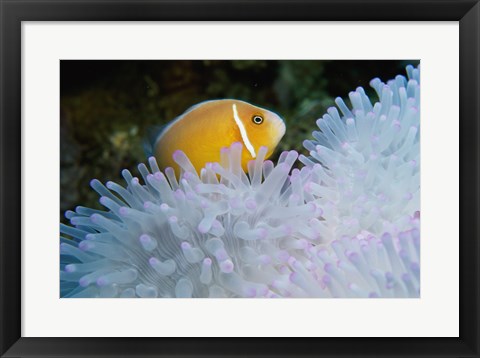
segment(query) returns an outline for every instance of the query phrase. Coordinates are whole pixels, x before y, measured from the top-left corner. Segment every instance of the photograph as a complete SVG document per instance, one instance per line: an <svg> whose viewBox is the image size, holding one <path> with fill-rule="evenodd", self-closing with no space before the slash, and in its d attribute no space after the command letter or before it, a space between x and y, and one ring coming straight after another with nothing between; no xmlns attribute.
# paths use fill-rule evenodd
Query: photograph
<svg viewBox="0 0 480 358"><path fill-rule="evenodd" d="M282 60L60 60L60 272L59 298L420 298L420 60Z"/></svg>

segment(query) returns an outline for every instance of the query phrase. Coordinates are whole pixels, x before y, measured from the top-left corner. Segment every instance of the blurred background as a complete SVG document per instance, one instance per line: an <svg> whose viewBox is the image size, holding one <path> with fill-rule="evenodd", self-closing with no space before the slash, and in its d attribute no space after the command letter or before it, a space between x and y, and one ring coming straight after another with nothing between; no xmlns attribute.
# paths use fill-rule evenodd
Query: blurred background
<svg viewBox="0 0 480 358"><path fill-rule="evenodd" d="M150 61L62 60L60 66L61 90L60 106L61 130L61 221L65 223L64 212L80 205L99 209L98 196L89 186L90 179L96 178L103 182L111 180L124 184L120 173L125 167L137 176L136 165L146 160L142 142L149 127L164 124L181 114L192 105L209 99L231 98L240 99L276 112L285 120L287 131L271 159L275 161L280 151L294 149L305 154L302 144L316 128L315 121L325 113L327 108L334 105L334 99L339 96L347 100L349 92L360 86L376 99L368 83L375 76L385 81L399 74L405 74L404 68L407 64L418 65L419 61L367 60L358 61L346 60L327 61L311 60L286 61L244 60L200 60Z"/></svg>

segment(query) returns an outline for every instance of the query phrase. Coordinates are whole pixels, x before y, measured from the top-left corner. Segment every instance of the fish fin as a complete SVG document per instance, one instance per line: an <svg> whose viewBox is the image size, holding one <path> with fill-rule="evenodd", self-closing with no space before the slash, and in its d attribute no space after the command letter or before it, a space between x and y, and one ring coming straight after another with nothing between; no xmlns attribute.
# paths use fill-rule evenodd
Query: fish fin
<svg viewBox="0 0 480 358"><path fill-rule="evenodd" d="M169 122L168 124L162 125L155 125L148 128L147 127L146 135L143 141L143 147L147 158L154 156L155 151L155 147L159 138L161 135L169 125Z"/></svg>

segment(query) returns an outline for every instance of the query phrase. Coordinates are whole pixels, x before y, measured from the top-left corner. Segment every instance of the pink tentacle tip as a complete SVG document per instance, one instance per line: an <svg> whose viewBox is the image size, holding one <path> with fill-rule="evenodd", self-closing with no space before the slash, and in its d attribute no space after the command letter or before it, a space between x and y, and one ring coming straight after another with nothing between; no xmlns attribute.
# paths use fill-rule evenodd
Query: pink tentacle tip
<svg viewBox="0 0 480 358"><path fill-rule="evenodd" d="M216 256L217 260L222 261L226 260L229 257L225 249L218 249L215 253L215 258Z"/></svg>
<svg viewBox="0 0 480 358"><path fill-rule="evenodd" d="M245 296L248 298L255 298L257 295L256 289L252 287L250 287L245 290Z"/></svg>
<svg viewBox="0 0 480 358"><path fill-rule="evenodd" d="M348 257L351 261L356 263L359 262L360 258L359 254L355 252L349 252L348 255Z"/></svg>
<svg viewBox="0 0 480 358"><path fill-rule="evenodd" d="M284 234L288 236L289 234L290 236L293 232L293 229L291 225L285 224L283 225L282 226L282 230Z"/></svg>
<svg viewBox="0 0 480 358"><path fill-rule="evenodd" d="M188 181L193 179L195 176L192 172L188 172L188 171L183 174L184 179Z"/></svg>
<svg viewBox="0 0 480 358"><path fill-rule="evenodd" d="M174 194L174 195L177 199L181 200L185 198L185 194L184 193L181 189L177 189Z"/></svg>
<svg viewBox="0 0 480 358"><path fill-rule="evenodd" d="M326 263L323 268L325 272L330 273L333 271L334 267L334 265L330 263Z"/></svg>
<svg viewBox="0 0 480 358"><path fill-rule="evenodd" d="M332 281L330 276L329 275L325 275L322 277L322 281L326 286L327 284L327 286L331 284Z"/></svg>
<svg viewBox="0 0 480 358"><path fill-rule="evenodd" d="M185 155L182 150L176 150L173 154L172 156L175 161L180 159L186 156Z"/></svg>
<svg viewBox="0 0 480 358"><path fill-rule="evenodd" d="M303 186L305 192L310 193L311 193L312 189L312 187L311 182L307 182L304 186L304 188Z"/></svg>
<svg viewBox="0 0 480 358"><path fill-rule="evenodd" d="M256 209L257 205L255 200L252 199L248 199L245 203L246 208L250 210L252 210Z"/></svg>
<svg viewBox="0 0 480 358"><path fill-rule="evenodd" d="M267 238L269 234L269 230L266 228L259 228L258 231L258 237L261 239L265 239Z"/></svg>
<svg viewBox="0 0 480 358"><path fill-rule="evenodd" d="M295 257L291 256L290 256L287 261L290 266L293 266L296 262L297 261Z"/></svg>
<svg viewBox="0 0 480 358"><path fill-rule="evenodd" d="M79 285L82 287L86 287L90 284L90 280L87 279L83 277L79 280Z"/></svg>
<svg viewBox="0 0 480 358"><path fill-rule="evenodd" d="M271 264L272 260L268 255L261 255L259 258L260 263L263 265L267 265Z"/></svg>
<svg viewBox="0 0 480 358"><path fill-rule="evenodd" d="M243 147L242 143L240 142L236 142L232 143L231 147L234 149L239 150L237 149L242 149Z"/></svg>
<svg viewBox="0 0 480 358"><path fill-rule="evenodd" d="M299 242L300 245L303 250L308 249L309 245L308 241L304 239L300 239Z"/></svg>
<svg viewBox="0 0 480 358"><path fill-rule="evenodd" d="M101 278L98 278L96 282L98 286L102 287L103 286L107 285L108 282L107 281L104 277L99 277Z"/></svg>
<svg viewBox="0 0 480 358"><path fill-rule="evenodd" d="M259 297L265 297L269 292L269 290L267 286L261 286L263 287L259 287L257 291Z"/></svg>
<svg viewBox="0 0 480 358"><path fill-rule="evenodd" d="M295 272L291 272L293 273L290 273L289 277L289 281L293 283L294 283L298 280L299 276L299 274Z"/></svg>
<svg viewBox="0 0 480 358"><path fill-rule="evenodd" d="M281 288L282 285L281 285L280 281L276 280L273 280L270 284L271 287L275 289L277 289Z"/></svg>
<svg viewBox="0 0 480 358"><path fill-rule="evenodd" d="M289 273L290 271L288 267L284 265L282 265L278 267L278 271L282 274L285 275Z"/></svg>
<svg viewBox="0 0 480 358"><path fill-rule="evenodd" d="M196 197L196 195L192 192L187 192L186 195L186 199L190 201L194 200Z"/></svg>
<svg viewBox="0 0 480 358"><path fill-rule="evenodd" d="M222 168L222 167L219 163L215 162L213 163L212 164L212 170L217 171L221 170Z"/></svg>
<svg viewBox="0 0 480 358"><path fill-rule="evenodd" d="M230 260L228 259L220 263L220 267L222 271L222 272L229 273L233 272L234 266L233 262Z"/></svg>

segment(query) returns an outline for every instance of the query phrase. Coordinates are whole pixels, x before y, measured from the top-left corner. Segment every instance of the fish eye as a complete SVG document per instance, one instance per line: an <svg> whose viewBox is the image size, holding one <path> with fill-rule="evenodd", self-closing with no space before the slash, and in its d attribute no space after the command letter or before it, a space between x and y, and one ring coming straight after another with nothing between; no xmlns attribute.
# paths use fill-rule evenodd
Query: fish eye
<svg viewBox="0 0 480 358"><path fill-rule="evenodd" d="M252 121L256 124L257 124L257 125L262 123L264 119L263 118L263 117L259 115L255 115L252 117Z"/></svg>

